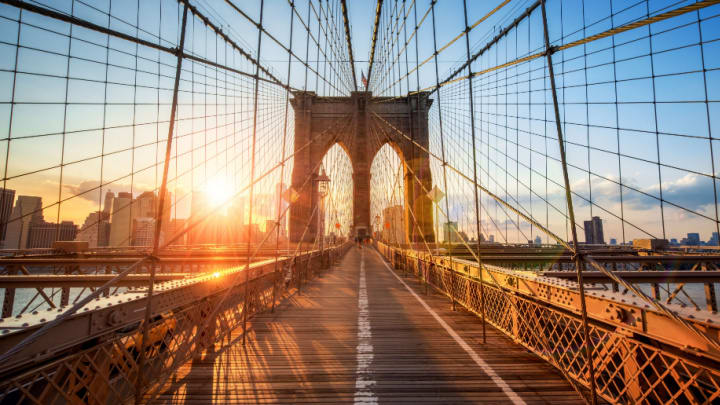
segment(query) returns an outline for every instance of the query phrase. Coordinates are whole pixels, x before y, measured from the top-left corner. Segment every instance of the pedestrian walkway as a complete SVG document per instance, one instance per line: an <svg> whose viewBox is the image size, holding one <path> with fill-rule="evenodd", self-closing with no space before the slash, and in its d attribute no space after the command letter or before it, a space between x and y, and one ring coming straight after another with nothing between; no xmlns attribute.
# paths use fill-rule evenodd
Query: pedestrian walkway
<svg viewBox="0 0 720 405"><path fill-rule="evenodd" d="M487 343L482 345L481 324L479 317L462 310L452 311L448 298L435 294L426 295L420 283L391 269L374 249L353 247L339 263L303 288L302 292L289 297L272 313L261 314L253 319L245 347L238 338L235 343L186 365L168 390L157 399L162 403L184 404L231 403L515 403L582 403L581 399L559 372L490 326L487 327Z"/></svg>

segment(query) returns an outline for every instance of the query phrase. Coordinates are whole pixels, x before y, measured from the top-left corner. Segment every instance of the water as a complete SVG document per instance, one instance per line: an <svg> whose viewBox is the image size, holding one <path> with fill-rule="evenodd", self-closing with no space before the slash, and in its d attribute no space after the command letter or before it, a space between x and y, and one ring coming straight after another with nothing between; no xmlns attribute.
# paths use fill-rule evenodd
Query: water
<svg viewBox="0 0 720 405"><path fill-rule="evenodd" d="M24 313L29 313L36 310L40 311L50 309L50 305L46 303L45 299L37 293L37 290L33 288L17 288L15 292L15 300L13 310L13 316L21 313L25 309ZM88 288L74 287L70 289L69 302L71 306L77 299L88 295L93 291ZM45 288L44 291L46 295L52 299L56 306L60 306L61 292L62 288ZM5 296L5 288L0 288L3 299ZM125 292L128 288L118 288L118 292ZM115 292L114 288L111 292Z"/></svg>
<svg viewBox="0 0 720 405"><path fill-rule="evenodd" d="M26 312L31 312L35 310L45 310L51 308L34 288L17 288L15 295L15 304L13 310L13 316L18 314L27 307ZM687 295L682 292L678 293L672 302L678 304L693 307L690 298L701 309L706 309L706 302L704 284L700 283L694 284L686 284L683 289ZM69 301L71 305L80 297L86 296L92 292L89 288L74 287L70 289L70 299ZM673 292L677 286L677 283L660 283L660 294L661 302L665 303L669 294ZM61 288L47 288L43 290L48 296L52 298L54 303L59 306L61 292ZM652 298L652 289L650 284L635 284L646 294ZM720 297L720 283L714 283L716 297ZM116 290L121 293L128 290L123 287ZM5 288L0 288L3 299L5 294ZM611 284L602 284L609 290L611 289Z"/></svg>

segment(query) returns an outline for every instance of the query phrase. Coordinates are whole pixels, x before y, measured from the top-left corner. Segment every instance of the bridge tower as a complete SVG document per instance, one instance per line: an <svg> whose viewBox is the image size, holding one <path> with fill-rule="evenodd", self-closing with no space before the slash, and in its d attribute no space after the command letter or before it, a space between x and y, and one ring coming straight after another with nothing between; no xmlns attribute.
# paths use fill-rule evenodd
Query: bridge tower
<svg viewBox="0 0 720 405"><path fill-rule="evenodd" d="M305 181L312 171L317 175L319 164L330 147L337 143L345 149L352 163L354 188L353 192L354 216L353 231L358 234L367 234L371 231L370 204L370 168L376 154L384 144L389 143L399 155L403 165L404 176L405 204L404 226L406 231L405 239L409 242L434 241L433 215L432 204L425 191L432 188L429 155L428 114L432 101L425 92L400 98L372 97L371 92L352 92L350 97L319 97L313 92L293 92L294 97L291 101L295 116L295 149L292 186L299 194L299 199L290 208L289 236L293 242L314 240L317 230L315 221L310 219L316 205L315 182ZM308 230L302 238L307 225Z"/></svg>

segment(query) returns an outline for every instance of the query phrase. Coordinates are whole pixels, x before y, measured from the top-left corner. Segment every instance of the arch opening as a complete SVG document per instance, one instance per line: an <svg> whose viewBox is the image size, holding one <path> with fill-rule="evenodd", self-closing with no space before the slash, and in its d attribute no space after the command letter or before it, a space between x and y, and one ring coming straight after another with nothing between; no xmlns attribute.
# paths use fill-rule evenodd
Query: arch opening
<svg viewBox="0 0 720 405"><path fill-rule="evenodd" d="M408 220L412 221L407 217L405 201L405 165L400 152L396 146L388 142L379 149L373 158L370 170L370 211L373 236L377 239L392 244L405 244L408 240L407 230Z"/></svg>
<svg viewBox="0 0 720 405"><path fill-rule="evenodd" d="M325 198L324 221L323 232L331 241L344 237L348 237L353 225L353 169L351 160L346 148L343 144L336 142L327 150L322 160L321 167L330 179L328 194Z"/></svg>

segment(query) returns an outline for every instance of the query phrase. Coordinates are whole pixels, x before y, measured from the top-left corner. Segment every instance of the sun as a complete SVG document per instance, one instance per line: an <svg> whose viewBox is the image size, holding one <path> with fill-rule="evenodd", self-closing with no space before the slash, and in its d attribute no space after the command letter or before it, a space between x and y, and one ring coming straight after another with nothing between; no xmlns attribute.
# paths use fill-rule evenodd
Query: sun
<svg viewBox="0 0 720 405"><path fill-rule="evenodd" d="M224 178L220 177L216 177L208 181L206 188L206 197L209 204L213 207L218 207L229 204L229 200L232 195L232 191L230 186Z"/></svg>

